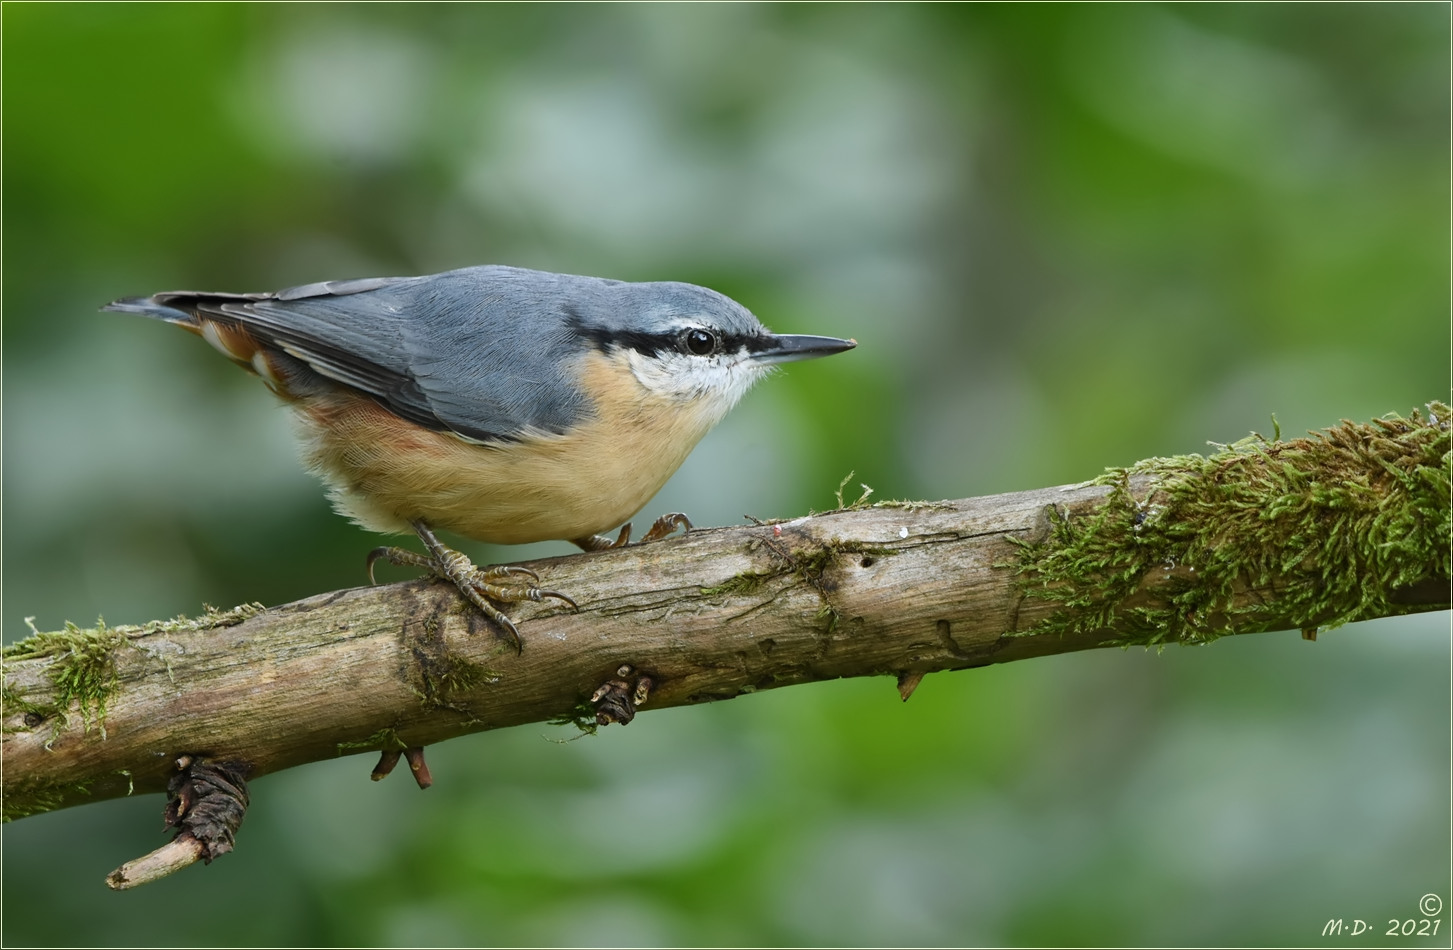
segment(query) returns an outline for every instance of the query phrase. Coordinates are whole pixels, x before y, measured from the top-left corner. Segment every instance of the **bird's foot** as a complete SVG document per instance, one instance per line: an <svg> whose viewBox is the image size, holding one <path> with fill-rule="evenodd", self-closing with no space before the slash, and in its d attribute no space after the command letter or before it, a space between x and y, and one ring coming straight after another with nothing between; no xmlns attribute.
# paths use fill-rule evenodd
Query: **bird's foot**
<svg viewBox="0 0 1453 950"><path fill-rule="evenodd" d="M440 542L425 522L418 520L410 522L429 553L421 554L399 547L380 547L369 553L367 564L371 584L373 580L373 566L380 558L396 565L418 567L452 583L466 599L504 630L518 652L523 648L517 627L491 600L506 604L555 598L578 609L576 602L563 593L538 587L539 576L533 571L519 566L495 566L483 569L476 567L468 557ZM515 579L521 577L529 578L524 583Z"/></svg>
<svg viewBox="0 0 1453 950"><path fill-rule="evenodd" d="M648 543L660 540L672 533L678 527L690 532L693 526L686 514L677 512L664 515L657 519L653 525L638 543ZM588 552L592 552L624 547L630 543L632 524L628 522L621 529L618 536L614 540L602 535L592 535L573 540L574 544Z"/></svg>

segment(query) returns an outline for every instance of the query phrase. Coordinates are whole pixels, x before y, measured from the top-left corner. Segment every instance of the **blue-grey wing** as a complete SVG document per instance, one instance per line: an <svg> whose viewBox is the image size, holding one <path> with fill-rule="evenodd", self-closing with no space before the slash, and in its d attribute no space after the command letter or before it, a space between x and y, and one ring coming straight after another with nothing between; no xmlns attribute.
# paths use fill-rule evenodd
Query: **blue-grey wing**
<svg viewBox="0 0 1453 950"><path fill-rule="evenodd" d="M477 441L511 440L527 429L561 432L590 407L582 395L560 373L573 354L565 317L573 293L593 293L610 282L487 265L415 278L380 278L312 284L269 294L162 293L143 300L118 301L110 307L181 322L186 315L238 326L264 345L286 354L328 380L362 391L405 419L435 430L448 430Z"/></svg>

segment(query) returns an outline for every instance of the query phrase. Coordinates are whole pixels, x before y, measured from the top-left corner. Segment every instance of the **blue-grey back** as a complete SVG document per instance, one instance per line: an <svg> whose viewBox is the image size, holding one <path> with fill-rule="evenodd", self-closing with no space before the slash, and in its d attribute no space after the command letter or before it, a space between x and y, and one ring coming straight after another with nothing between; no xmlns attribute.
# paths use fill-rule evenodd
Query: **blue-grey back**
<svg viewBox="0 0 1453 950"><path fill-rule="evenodd" d="M167 319L179 309L243 324L253 336L289 354L327 378L367 393L407 420L484 441L509 440L528 428L562 433L591 409L569 375L586 348L635 333L668 333L684 318L695 316L732 332L755 333L762 329L749 312L722 295L694 285L675 283L634 283L489 265L412 278L378 278L313 284L269 294L241 295L174 293L116 307Z"/></svg>

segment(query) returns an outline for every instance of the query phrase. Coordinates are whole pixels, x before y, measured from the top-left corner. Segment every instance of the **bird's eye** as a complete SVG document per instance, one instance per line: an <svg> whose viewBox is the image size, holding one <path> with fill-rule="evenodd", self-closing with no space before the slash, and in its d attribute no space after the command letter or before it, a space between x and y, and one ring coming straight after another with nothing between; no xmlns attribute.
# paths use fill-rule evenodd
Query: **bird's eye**
<svg viewBox="0 0 1453 950"><path fill-rule="evenodd" d="M701 356L709 355L716 349L717 341L715 335L705 329L693 328L684 332L682 339L685 348L689 353Z"/></svg>

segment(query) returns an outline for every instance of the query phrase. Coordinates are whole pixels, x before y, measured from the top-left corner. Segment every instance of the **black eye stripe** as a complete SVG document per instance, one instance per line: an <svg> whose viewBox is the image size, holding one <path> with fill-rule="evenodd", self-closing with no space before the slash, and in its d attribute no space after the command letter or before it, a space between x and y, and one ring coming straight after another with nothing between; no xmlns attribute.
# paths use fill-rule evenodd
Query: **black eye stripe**
<svg viewBox="0 0 1453 950"><path fill-rule="evenodd" d="M668 351L704 355L711 352L730 353L744 349L751 354L774 347L774 340L767 334L730 334L708 327L687 327L663 333L652 333L624 330L615 330L586 324L577 314L566 312L567 320L574 331L587 340L599 351L606 353L623 348L630 349L646 356L657 356ZM694 333L705 333L713 339L713 345L702 354L688 347L687 336Z"/></svg>

